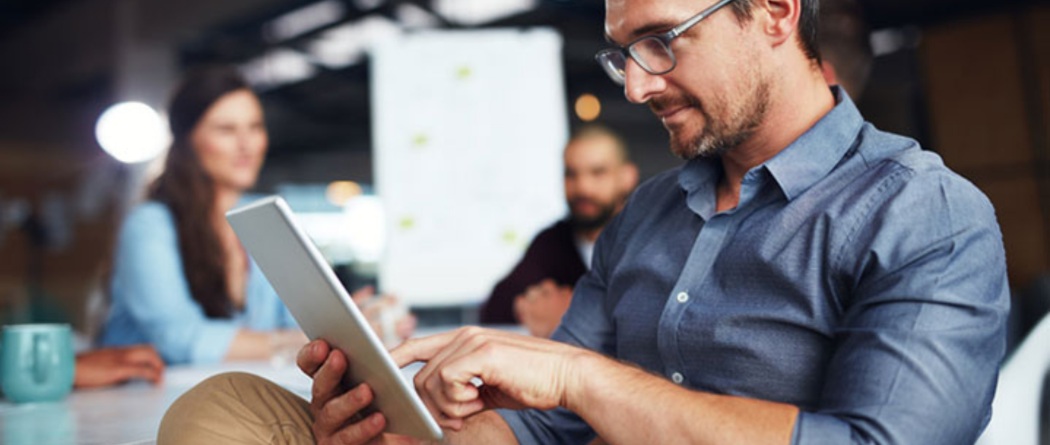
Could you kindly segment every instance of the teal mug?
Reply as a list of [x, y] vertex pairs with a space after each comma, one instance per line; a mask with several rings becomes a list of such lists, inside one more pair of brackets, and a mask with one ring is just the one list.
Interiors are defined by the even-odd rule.
[[16, 403], [57, 401], [66, 397], [72, 389], [75, 364], [72, 333], [70, 326], [66, 324], [25, 324], [4, 326], [0, 354], [0, 385], [6, 398]]

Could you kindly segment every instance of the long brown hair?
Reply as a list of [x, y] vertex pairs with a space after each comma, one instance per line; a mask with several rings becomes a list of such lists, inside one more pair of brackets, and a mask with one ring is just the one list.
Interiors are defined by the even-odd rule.
[[192, 297], [201, 305], [208, 318], [230, 318], [233, 310], [227, 280], [226, 255], [213, 224], [215, 207], [216, 189], [214, 181], [205, 171], [190, 140], [192, 132], [206, 111], [221, 97], [232, 92], [249, 88], [248, 82], [232, 67], [206, 67], [190, 72], [175, 91], [169, 104], [169, 121], [173, 139], [163, 172], [152, 185], [148, 198], [167, 204], [174, 217], [183, 267]]

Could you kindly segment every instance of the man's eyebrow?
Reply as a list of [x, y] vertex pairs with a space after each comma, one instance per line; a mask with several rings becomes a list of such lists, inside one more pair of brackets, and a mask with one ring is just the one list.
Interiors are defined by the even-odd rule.
[[[632, 31], [628, 36], [627, 42], [632, 42], [635, 40], [644, 36], [660, 33], [673, 28], [677, 24], [668, 22], [664, 23], [659, 22], [657, 23], [652, 23], [641, 27]], [[604, 32], [604, 37], [607, 42], [613, 45], [622, 46], [621, 44], [617, 42], [608, 34]]]

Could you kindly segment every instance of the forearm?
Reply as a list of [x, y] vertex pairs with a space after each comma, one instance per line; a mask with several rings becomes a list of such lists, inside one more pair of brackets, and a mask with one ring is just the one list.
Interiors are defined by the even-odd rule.
[[241, 329], [233, 339], [225, 356], [224, 360], [263, 360], [275, 357], [284, 357], [291, 360], [297, 350], [307, 343], [308, 339], [299, 329], [285, 329], [273, 331], [253, 331]]
[[238, 331], [232, 342], [225, 356], [225, 360], [258, 360], [270, 358], [272, 348], [271, 334], [266, 332], [251, 331], [242, 329]]
[[789, 444], [799, 409], [791, 405], [739, 397], [719, 395], [689, 390], [641, 370], [595, 354], [582, 357], [577, 361], [580, 379], [569, 392], [566, 402], [568, 408], [584, 418], [606, 442], [613, 444], [647, 443], [740, 444]]

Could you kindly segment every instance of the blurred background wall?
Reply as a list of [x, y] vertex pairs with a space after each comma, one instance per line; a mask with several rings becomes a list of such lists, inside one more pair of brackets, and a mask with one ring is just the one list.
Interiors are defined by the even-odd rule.
[[[417, 29], [550, 26], [562, 33], [566, 107], [572, 111], [583, 95], [597, 99], [601, 108], [596, 120], [624, 134], [644, 178], [679, 164], [667, 149], [666, 133], [646, 108], [628, 104], [617, 86], [608, 81], [593, 60], [593, 54], [606, 45], [602, 37], [603, 3], [579, 0], [470, 1], [464, 0], [226, 0], [219, 2], [199, 0], [7, 0], [0, 4], [0, 203], [0, 321], [62, 316], [86, 325], [88, 303], [105, 297], [104, 280], [113, 236], [124, 210], [138, 195], [150, 171], [147, 164], [123, 165], [101, 152], [92, 131], [100, 112], [117, 101], [138, 100], [162, 110], [174, 81], [186, 67], [209, 62], [237, 63], [249, 72], [263, 100], [271, 136], [271, 151], [258, 188], [266, 193], [287, 184], [321, 184], [348, 179], [364, 184], [373, 183], [368, 56], [363, 51], [374, 40]], [[987, 193], [996, 206], [1007, 249], [1011, 286], [1022, 292], [1050, 268], [1050, 32], [1050, 5], [1044, 1], [862, 0], [876, 55], [869, 86], [857, 101], [865, 115], [878, 126], [916, 138]], [[1037, 296], [1020, 302], [1039, 310], [1046, 303]], [[570, 113], [571, 128], [585, 122], [579, 114]]]

